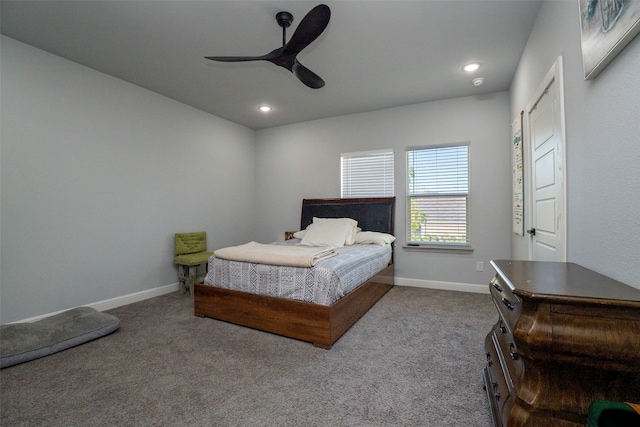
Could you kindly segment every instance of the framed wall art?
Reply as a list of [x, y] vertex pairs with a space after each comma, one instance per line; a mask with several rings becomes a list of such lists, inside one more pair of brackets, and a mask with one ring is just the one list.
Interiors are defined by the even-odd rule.
[[578, 0], [579, 6], [581, 29], [581, 45], [585, 80], [594, 79], [640, 31], [640, 0]]
[[513, 122], [512, 127], [512, 180], [513, 226], [513, 232], [524, 237], [524, 188], [523, 184], [524, 180], [523, 173], [523, 137], [522, 133], [523, 127], [523, 117], [524, 111], [521, 111], [519, 118]]

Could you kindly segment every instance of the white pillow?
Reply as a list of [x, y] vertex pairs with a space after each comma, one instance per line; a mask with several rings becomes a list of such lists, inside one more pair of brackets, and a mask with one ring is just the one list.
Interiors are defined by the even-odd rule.
[[341, 222], [350, 224], [352, 228], [350, 232], [345, 241], [344, 245], [353, 245], [355, 241], [355, 236], [358, 232], [357, 221], [353, 219], [349, 218], [323, 218], [313, 217], [313, 223], [324, 221], [334, 222], [339, 223]]
[[311, 246], [322, 246], [343, 247], [348, 236], [352, 230], [352, 225], [347, 222], [321, 221], [310, 224], [307, 228], [300, 245]]
[[293, 237], [296, 238], [302, 239], [304, 236], [306, 232], [306, 230], [300, 230], [302, 231], [298, 231], [293, 234]]
[[384, 233], [368, 231], [364, 231], [356, 234], [355, 239], [355, 244], [370, 244], [385, 245], [389, 245], [394, 242], [396, 238], [392, 235]]

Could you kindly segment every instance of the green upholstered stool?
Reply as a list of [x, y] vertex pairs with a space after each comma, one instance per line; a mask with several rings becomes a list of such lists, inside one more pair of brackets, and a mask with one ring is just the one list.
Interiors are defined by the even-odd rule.
[[207, 261], [213, 254], [213, 252], [207, 252], [206, 232], [194, 232], [190, 233], [175, 233], [175, 257], [173, 261], [178, 266], [180, 289], [183, 294], [188, 286], [192, 295], [194, 292], [194, 285], [196, 281], [196, 275], [198, 266], [202, 264], [208, 267]]

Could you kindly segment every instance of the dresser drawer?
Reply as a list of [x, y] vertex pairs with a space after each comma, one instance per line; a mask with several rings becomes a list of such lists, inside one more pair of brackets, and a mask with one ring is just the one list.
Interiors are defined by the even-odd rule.
[[499, 276], [496, 275], [490, 282], [490, 292], [498, 311], [510, 333], [512, 332], [520, 315], [521, 309], [521, 300], [515, 295], [514, 295], [509, 285], [502, 281]]
[[518, 353], [513, 336], [506, 327], [502, 319], [500, 319], [492, 331], [493, 339], [498, 349], [498, 356], [502, 358], [501, 362], [506, 369], [505, 375], [507, 384], [511, 392], [519, 386], [523, 371], [523, 363]]
[[512, 401], [509, 387], [506, 380], [504, 368], [498, 355], [497, 344], [494, 334], [489, 334], [485, 340], [485, 349], [487, 361], [486, 364], [485, 387], [489, 398], [491, 402], [492, 410], [497, 412], [495, 418], [502, 419], [505, 411], [505, 403]]
[[490, 374], [489, 369], [489, 364], [483, 370], [484, 389], [487, 395], [487, 397], [490, 407], [494, 427], [503, 427], [502, 418], [502, 409], [497, 406], [497, 402], [494, 398], [493, 393], [493, 381]]

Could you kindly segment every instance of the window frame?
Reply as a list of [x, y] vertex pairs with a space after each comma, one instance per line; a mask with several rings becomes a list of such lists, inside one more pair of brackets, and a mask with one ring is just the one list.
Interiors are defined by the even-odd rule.
[[[472, 252], [471, 239], [471, 143], [468, 141], [442, 144], [406, 147], [405, 151], [406, 180], [405, 195], [405, 244], [404, 248], [413, 249], [427, 249], [435, 251], [450, 252]], [[453, 147], [466, 147], [467, 173], [467, 185], [466, 192], [454, 191], [430, 195], [423, 193], [411, 193], [411, 175], [412, 165], [409, 164], [410, 152], [424, 150], [436, 150]], [[411, 199], [426, 198], [445, 198], [464, 197], [466, 201], [465, 223], [466, 229], [466, 241], [462, 242], [443, 242], [412, 240], [411, 203]]]

